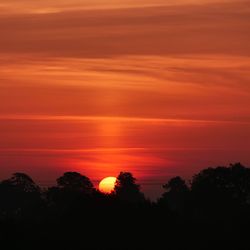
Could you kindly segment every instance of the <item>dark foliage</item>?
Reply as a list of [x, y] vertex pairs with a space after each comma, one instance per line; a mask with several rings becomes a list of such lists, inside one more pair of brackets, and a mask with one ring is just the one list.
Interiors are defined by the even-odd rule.
[[39, 210], [43, 203], [41, 197], [41, 190], [28, 175], [21, 173], [14, 173], [10, 179], [5, 180], [0, 183], [0, 218], [2, 219], [9, 218], [13, 218], [17, 219], [22, 218], [26, 218], [32, 215]]
[[137, 203], [144, 202], [145, 200], [144, 194], [140, 192], [140, 185], [136, 184], [136, 180], [131, 173], [127, 172], [121, 172], [117, 178], [117, 179], [114, 191], [114, 195], [120, 200], [126, 202], [132, 202]]
[[181, 214], [187, 212], [189, 208], [190, 196], [190, 191], [186, 183], [182, 178], [178, 176], [171, 179], [167, 184], [163, 185], [163, 187], [166, 191], [159, 200], [158, 203], [159, 205], [168, 207], [171, 211], [175, 212], [179, 212]]
[[74, 191], [78, 192], [79, 191], [85, 194], [90, 194], [94, 191], [94, 187], [89, 178], [80, 174], [81, 173], [73, 172], [65, 172], [63, 176], [57, 179], [57, 183], [59, 188], [66, 190]]
[[163, 187], [165, 191], [162, 196], [156, 203], [146, 200], [135, 179], [131, 173], [121, 172], [118, 177], [114, 192], [110, 195], [106, 195], [96, 190], [91, 182], [87, 177], [75, 172], [69, 172], [57, 179], [57, 185], [42, 191], [27, 174], [15, 173], [11, 178], [0, 182], [0, 237], [1, 247], [8, 243], [8, 249], [13, 249], [15, 244], [19, 249], [31, 247], [35, 249], [67, 249], [182, 249], [249, 249], [250, 207], [250, 169], [238, 163], [227, 167], [208, 168], [195, 175], [189, 185], [180, 177], [175, 177], [168, 181]]

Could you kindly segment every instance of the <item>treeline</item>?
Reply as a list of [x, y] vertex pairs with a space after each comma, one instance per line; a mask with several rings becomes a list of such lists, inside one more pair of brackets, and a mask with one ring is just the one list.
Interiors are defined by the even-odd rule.
[[208, 168], [193, 176], [192, 180], [188, 183], [179, 176], [173, 178], [163, 185], [165, 191], [156, 203], [146, 199], [133, 175], [127, 172], [121, 172], [118, 177], [114, 191], [108, 195], [99, 192], [94, 186], [88, 177], [75, 172], [67, 172], [57, 179], [57, 185], [43, 190], [27, 175], [23, 173], [14, 173], [11, 178], [0, 181], [0, 241], [11, 245], [32, 244], [39, 242], [36, 248], [45, 244], [56, 244], [59, 249], [68, 245], [69, 249], [116, 249], [162, 249], [182, 249], [190, 246], [194, 249], [209, 249], [221, 247], [226, 249], [249, 249], [248, 237], [250, 232], [250, 169], [238, 163], [226, 167]]

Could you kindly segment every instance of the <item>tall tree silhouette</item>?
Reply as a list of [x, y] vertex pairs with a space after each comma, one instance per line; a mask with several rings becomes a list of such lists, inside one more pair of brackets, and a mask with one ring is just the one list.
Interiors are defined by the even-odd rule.
[[132, 174], [128, 172], [121, 172], [117, 178], [116, 185], [115, 183], [114, 193], [116, 196], [118, 198], [123, 201], [130, 202], [141, 202], [145, 201], [145, 199], [144, 194], [140, 192], [140, 185], [136, 184], [136, 178], [134, 178]]
[[174, 211], [181, 212], [185, 211], [187, 208], [188, 203], [190, 199], [190, 191], [185, 181], [181, 177], [177, 176], [169, 180], [163, 187], [166, 191], [159, 200], [159, 204], [163, 205], [167, 205], [170, 209]]

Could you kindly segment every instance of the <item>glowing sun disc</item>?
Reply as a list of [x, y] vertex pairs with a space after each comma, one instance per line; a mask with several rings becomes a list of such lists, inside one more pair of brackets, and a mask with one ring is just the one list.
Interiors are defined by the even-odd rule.
[[104, 193], [111, 193], [114, 189], [116, 181], [116, 177], [108, 177], [104, 178], [104, 179], [100, 181], [99, 186], [99, 190]]

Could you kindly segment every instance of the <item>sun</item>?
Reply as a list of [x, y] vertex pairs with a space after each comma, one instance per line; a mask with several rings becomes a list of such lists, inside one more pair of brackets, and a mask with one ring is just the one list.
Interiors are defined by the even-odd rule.
[[104, 179], [100, 181], [99, 185], [99, 189], [101, 192], [109, 194], [110, 193], [114, 190], [115, 185], [116, 181], [116, 177], [108, 177], [104, 178]]

